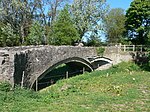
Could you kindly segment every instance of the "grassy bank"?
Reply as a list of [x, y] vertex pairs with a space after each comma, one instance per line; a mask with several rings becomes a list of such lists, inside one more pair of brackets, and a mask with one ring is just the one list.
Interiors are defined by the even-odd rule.
[[[30, 91], [31, 90], [17, 88], [14, 90], [4, 89], [9, 85], [0, 86], [0, 111], [5, 112], [116, 112], [120, 111], [127, 112], [150, 112], [150, 73], [145, 71], [140, 70], [140, 68], [134, 64], [130, 63], [122, 63], [107, 70], [103, 71], [95, 71], [91, 73], [88, 73], [67, 79], [58, 81], [56, 84], [42, 90], [38, 92]], [[5, 84], [0, 84], [3, 85]]]

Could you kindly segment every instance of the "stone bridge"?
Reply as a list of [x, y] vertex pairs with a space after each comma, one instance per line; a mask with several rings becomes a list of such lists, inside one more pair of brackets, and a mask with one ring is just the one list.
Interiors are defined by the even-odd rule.
[[110, 63], [112, 64], [116, 64], [122, 61], [127, 61], [132, 59], [131, 55], [124, 53], [123, 53], [116, 47], [111, 47], [105, 48], [104, 57], [98, 57], [97, 54], [96, 48], [92, 47], [87, 47], [67, 46], [21, 46], [19, 47], [10, 47], [0, 48], [0, 81], [5, 81], [3, 80], [10, 82], [12, 85], [17, 84], [21, 84], [21, 83], [25, 86], [30, 88], [34, 85], [37, 78], [41, 78], [43, 77], [56, 67], [64, 63], [74, 67], [82, 67], [87, 71], [92, 71], [100, 66]]
[[[84, 47], [64, 46], [23, 46], [21, 47], [10, 47], [0, 48], [0, 80], [3, 81], [5, 80], [10, 82], [12, 85], [17, 84], [21, 84], [21, 83], [23, 79], [23, 85], [31, 88], [35, 82], [35, 80], [39, 77], [43, 76], [49, 72], [54, 68], [63, 63], [66, 63], [71, 65], [75, 67], [78, 66], [84, 67], [86, 71], [93, 71], [96, 67], [95, 62], [94, 64], [94, 59], [97, 55], [96, 48], [92, 47]], [[111, 59], [104, 59], [104, 58], [100, 60], [99, 61], [109, 63]], [[92, 61], [89, 60], [92, 59]]]

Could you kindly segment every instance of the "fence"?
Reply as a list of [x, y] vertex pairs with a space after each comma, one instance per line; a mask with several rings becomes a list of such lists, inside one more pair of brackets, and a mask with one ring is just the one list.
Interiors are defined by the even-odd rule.
[[115, 46], [119, 48], [123, 51], [125, 52], [128, 51], [137, 52], [135, 51], [146, 52], [149, 47], [150, 49], [150, 44], [149, 46], [147, 45], [125, 45], [118, 44], [114, 45], [109, 45], [109, 47]]
[[146, 50], [147, 46], [141, 45], [120, 45], [121, 49], [121, 50], [125, 52], [126, 51], [130, 51], [134, 52], [138, 51], [142, 52]]
[[[73, 76], [74, 75], [81, 74], [85, 72], [85, 68], [83, 66], [83, 69], [78, 71], [72, 72], [70, 72], [66, 71], [66, 74], [57, 75], [49, 76], [42, 78], [43, 79], [47, 79], [50, 81], [38, 82], [38, 78], [36, 79], [35, 86], [36, 86], [35, 89], [37, 92], [39, 89], [40, 85], [45, 85], [45, 87], [49, 86], [53, 84], [57, 81], [61, 79], [65, 79], [66, 77], [66, 79]], [[58, 79], [54, 81], [54, 78], [58, 78]]]

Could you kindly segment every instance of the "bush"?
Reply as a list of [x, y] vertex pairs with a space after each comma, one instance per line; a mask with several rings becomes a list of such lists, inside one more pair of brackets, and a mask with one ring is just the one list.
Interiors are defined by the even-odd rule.
[[14, 30], [13, 30], [11, 25], [9, 24], [5, 25], [0, 25], [0, 46], [4, 47], [7, 46], [12, 47], [10, 46], [15, 46], [19, 45], [19, 35], [14, 33]]
[[103, 54], [105, 50], [106, 49], [102, 47], [98, 47], [96, 50], [97, 52], [98, 57], [99, 56], [103, 56]]
[[6, 92], [10, 91], [11, 87], [12, 87], [10, 83], [6, 82], [0, 82], [0, 91], [5, 91]]

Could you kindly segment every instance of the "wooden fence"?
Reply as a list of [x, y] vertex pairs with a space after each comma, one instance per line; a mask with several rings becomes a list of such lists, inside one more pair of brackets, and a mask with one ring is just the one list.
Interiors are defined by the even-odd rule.
[[137, 51], [143, 52], [146, 51], [147, 47], [148, 46], [140, 45], [120, 45], [121, 50], [125, 52], [128, 51], [136, 52]]
[[117, 44], [115, 45], [109, 45], [109, 47], [110, 47], [114, 46], [119, 48], [120, 49], [125, 52], [128, 51], [137, 52], [138, 51], [142, 52], [146, 52], [149, 47], [150, 49], [150, 44], [149, 46], [147, 45], [125, 45]]

